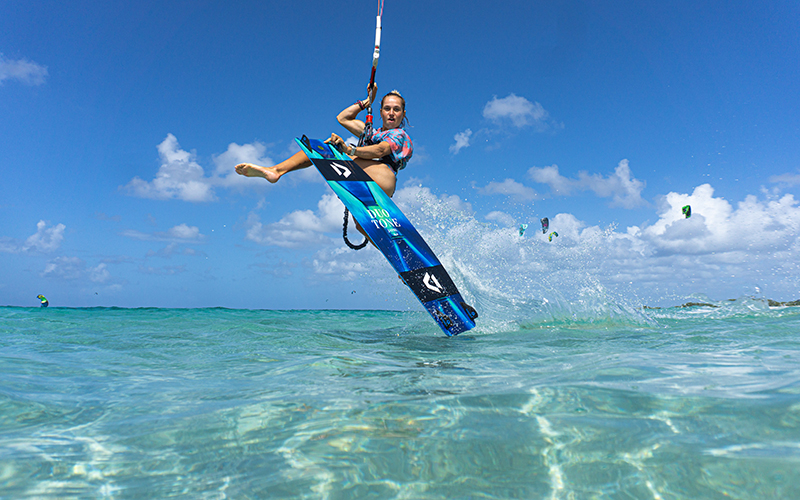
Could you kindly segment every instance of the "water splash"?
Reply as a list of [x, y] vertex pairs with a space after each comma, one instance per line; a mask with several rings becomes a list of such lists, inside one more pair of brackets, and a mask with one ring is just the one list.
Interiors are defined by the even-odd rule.
[[625, 297], [606, 286], [600, 278], [597, 250], [604, 235], [601, 231], [594, 237], [574, 237], [568, 230], [557, 240], [549, 242], [546, 235], [533, 233], [528, 237], [521, 237], [517, 228], [519, 221], [513, 220], [507, 227], [479, 221], [469, 214], [456, 198], [438, 198], [424, 188], [414, 189], [414, 196], [404, 195], [400, 204], [450, 273], [466, 300], [474, 305], [481, 315], [481, 332], [493, 332], [545, 324], [574, 325], [606, 323], [611, 324], [648, 324], [653, 321], [642, 312], [636, 297]]

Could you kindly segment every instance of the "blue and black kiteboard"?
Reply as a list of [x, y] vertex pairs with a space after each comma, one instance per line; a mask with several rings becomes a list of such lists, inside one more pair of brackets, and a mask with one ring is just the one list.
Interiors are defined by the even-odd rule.
[[384, 255], [400, 277], [416, 296], [448, 337], [475, 328], [475, 320], [478, 315], [475, 309], [465, 303], [456, 286], [433, 252], [410, 222], [385, 192], [355, 163], [335, 148], [321, 141], [304, 137], [297, 142], [375, 245]]

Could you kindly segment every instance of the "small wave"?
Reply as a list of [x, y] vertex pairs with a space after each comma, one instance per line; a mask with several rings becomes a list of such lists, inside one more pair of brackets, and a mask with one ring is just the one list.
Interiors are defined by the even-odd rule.
[[648, 316], [658, 319], [685, 319], [694, 317], [708, 319], [736, 319], [782, 317], [789, 315], [800, 315], [800, 307], [792, 303], [781, 303], [767, 299], [752, 297], [741, 297], [737, 299], [731, 299], [716, 301], [701, 295], [695, 295], [689, 297], [679, 305], [665, 308], [646, 308]]

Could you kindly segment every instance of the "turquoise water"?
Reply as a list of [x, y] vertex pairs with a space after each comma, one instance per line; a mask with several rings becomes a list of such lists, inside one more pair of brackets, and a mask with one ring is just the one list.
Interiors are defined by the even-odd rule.
[[743, 300], [702, 307], [575, 315], [540, 314], [503, 320], [487, 318], [476, 331], [446, 339], [425, 312], [16, 308], [0, 308], [0, 498], [225, 498], [390, 499], [503, 498], [546, 499], [620, 498], [631, 499], [800, 499], [800, 308], [770, 308], [758, 301]]

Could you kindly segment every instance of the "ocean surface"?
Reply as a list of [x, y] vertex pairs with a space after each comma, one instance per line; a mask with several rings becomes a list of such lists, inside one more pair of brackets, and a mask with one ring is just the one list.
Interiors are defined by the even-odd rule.
[[742, 299], [704, 306], [651, 309], [590, 308], [593, 314], [486, 314], [477, 329], [450, 339], [421, 311], [291, 311], [204, 309], [29, 308], [0, 307], [0, 499], [110, 498], [115, 499], [435, 499], [468, 498], [503, 499], [800, 499], [800, 307], [770, 307], [762, 300]]

